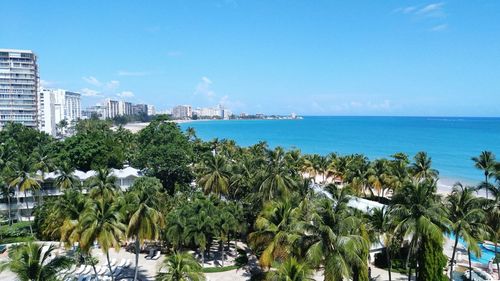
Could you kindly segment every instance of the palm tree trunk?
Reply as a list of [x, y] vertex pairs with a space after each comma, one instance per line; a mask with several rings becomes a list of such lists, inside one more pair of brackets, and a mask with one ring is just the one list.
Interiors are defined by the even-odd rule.
[[31, 222], [31, 213], [29, 211], [29, 207], [27, 199], [27, 195], [26, 190], [24, 190], [24, 194], [25, 198], [24, 198], [28, 214], [29, 227], [30, 227], [31, 236], [33, 236], [33, 232]]
[[412, 246], [411, 247], [412, 243], [410, 241], [408, 252], [406, 259], [406, 266], [408, 270], [408, 281], [412, 280], [411, 279], [411, 266], [409, 261], [410, 259], [411, 250]]
[[386, 254], [388, 269], [388, 273], [389, 281], [392, 281], [391, 274], [392, 265], [391, 263], [390, 254], [387, 246], [386, 248]]
[[488, 184], [488, 172], [485, 172], [485, 178], [486, 188], [487, 186], [486, 191], [486, 198], [487, 200], [489, 196], [488, 193], [489, 193], [488, 190], [489, 185]]
[[94, 263], [92, 263], [93, 271], [94, 269], [95, 280], [98, 281], [99, 281], [98, 276], [98, 274]]
[[205, 259], [205, 250], [203, 249], [201, 249], [202, 261], [202, 267], [204, 267]]
[[[8, 217], [9, 226], [11, 227], [12, 225], [11, 208], [10, 192], [9, 194], [10, 191], [9, 189], [7, 197], [8, 205], [8, 215], [9, 219]], [[10, 187], [8, 188], [10, 189]]]
[[111, 267], [109, 255], [109, 251], [106, 251], [106, 255], [108, 266], [108, 268], [110, 272], [111, 278], [112, 281], [114, 281], [114, 276], [113, 271]]
[[134, 277], [134, 281], [138, 280], [137, 279], [138, 273], [138, 270], [139, 254], [140, 248], [139, 241], [136, 236], [135, 247], [135, 262]]
[[468, 255], [469, 271], [469, 280], [472, 280], [472, 269], [471, 260], [470, 249], [468, 249]]
[[497, 242], [497, 238], [495, 238], [495, 244], [494, 242], [495, 252], [494, 250], [496, 263], [497, 269], [497, 273], [499, 277], [500, 275], [500, 266], [499, 261], [500, 259], [496, 258], [498, 257], [497, 248], [498, 247]]
[[221, 257], [222, 267], [224, 267], [224, 252], [225, 254], [224, 249], [224, 241], [221, 240]]
[[450, 281], [452, 281], [453, 270], [454, 262], [456, 251], [457, 246], [459, 238], [458, 234], [458, 230], [455, 234], [455, 240], [453, 249], [450, 264]]

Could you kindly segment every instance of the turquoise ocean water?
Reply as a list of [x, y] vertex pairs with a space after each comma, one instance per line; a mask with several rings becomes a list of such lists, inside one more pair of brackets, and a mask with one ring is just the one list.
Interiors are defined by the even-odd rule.
[[331, 152], [337, 152], [341, 154], [360, 153], [364, 154], [371, 159], [382, 157], [388, 157], [396, 152], [404, 152], [412, 156], [419, 151], [426, 151], [432, 158], [435, 168], [439, 170], [441, 179], [448, 184], [458, 180], [472, 184], [482, 180], [482, 172], [474, 168], [471, 157], [478, 155], [482, 150], [491, 150], [500, 156], [500, 118], [468, 118], [446, 117], [305, 117], [301, 120], [234, 120], [191, 122], [181, 124], [181, 128], [194, 127], [199, 137], [205, 140], [210, 140], [214, 138], [224, 139], [234, 139], [239, 145], [246, 146], [254, 144], [261, 140], [266, 141], [271, 147], [280, 146], [287, 148], [298, 148], [304, 153], [327, 154]]

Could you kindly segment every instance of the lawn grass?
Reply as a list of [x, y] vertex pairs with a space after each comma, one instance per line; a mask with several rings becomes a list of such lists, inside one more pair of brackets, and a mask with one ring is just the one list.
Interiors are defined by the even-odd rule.
[[202, 272], [207, 273], [213, 273], [224, 272], [232, 270], [238, 269], [238, 266], [234, 265], [230, 265], [232, 266], [218, 267], [210, 267], [204, 268], [203, 267]]

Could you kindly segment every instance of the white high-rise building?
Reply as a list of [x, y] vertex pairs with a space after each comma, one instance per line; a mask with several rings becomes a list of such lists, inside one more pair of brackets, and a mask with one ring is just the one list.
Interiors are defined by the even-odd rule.
[[152, 116], [156, 114], [155, 107], [154, 105], [147, 105], [147, 114], [148, 116]]
[[108, 99], [105, 100], [105, 103], [104, 103], [107, 108], [107, 114], [106, 118], [113, 118], [116, 116], [120, 115], [120, 105], [119, 101], [112, 100], [108, 98]]
[[193, 110], [193, 114], [195, 114], [199, 117], [211, 117], [211, 118], [220, 116], [220, 110], [217, 108], [198, 108], [195, 110]]
[[119, 115], [124, 115], [124, 116], [128, 115], [132, 115], [132, 103], [123, 101], [119, 101]]
[[81, 118], [81, 107], [80, 94], [78, 93], [71, 92], [61, 89], [41, 89], [39, 95], [39, 129], [54, 136], [57, 134], [57, 126], [62, 120], [66, 120], [69, 124]]
[[32, 51], [28, 50], [0, 49], [0, 130], [8, 121], [18, 122], [29, 127], [37, 128], [38, 124], [38, 82], [39, 78], [38, 73], [37, 57]]
[[178, 119], [182, 119], [191, 118], [192, 116], [192, 107], [189, 105], [181, 105], [174, 107], [172, 110], [172, 114], [174, 118]]
[[76, 121], [80, 119], [81, 119], [81, 94], [75, 92], [65, 91], [65, 99], [64, 118], [69, 122]]

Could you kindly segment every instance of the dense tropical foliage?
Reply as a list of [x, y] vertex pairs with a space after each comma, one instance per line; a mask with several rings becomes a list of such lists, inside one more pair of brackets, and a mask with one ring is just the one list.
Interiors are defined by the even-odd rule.
[[[191, 128], [183, 133], [178, 126], [159, 117], [135, 135], [121, 128], [114, 130], [109, 122], [94, 120], [82, 121], [76, 124], [74, 136], [59, 140], [17, 124], [8, 124], [0, 133], [0, 185], [4, 203], [16, 202], [35, 205], [34, 212], [8, 209], [6, 229], [21, 216], [30, 219], [34, 215], [32, 234], [36, 239], [63, 241], [68, 247], [78, 244], [82, 255], [91, 259], [91, 246], [98, 244], [105, 256], [111, 271], [109, 252], [129, 243], [136, 255], [133, 278], [138, 279], [139, 255], [147, 243], [156, 243], [167, 255], [164, 265], [165, 271], [158, 275], [158, 280], [204, 280], [202, 272], [207, 260], [219, 260], [222, 267], [235, 248], [249, 245], [247, 252], [258, 260], [258, 276], [271, 280], [311, 280], [313, 272], [321, 272], [325, 281], [350, 280], [369, 280], [369, 252], [373, 245], [382, 244], [389, 273], [393, 267], [393, 261], [404, 255], [404, 266], [409, 279], [414, 273], [417, 280], [441, 280], [448, 278], [442, 273], [449, 265], [451, 278], [459, 237], [468, 243], [467, 253], [479, 254], [476, 243], [487, 239], [496, 244], [500, 241], [500, 166], [491, 152], [482, 152], [473, 164], [484, 173], [484, 181], [475, 188], [457, 186], [446, 199], [437, 193], [438, 170], [433, 169], [431, 158], [422, 151], [412, 158], [400, 152], [386, 158], [371, 160], [360, 154], [302, 155], [299, 150], [270, 149], [264, 141], [248, 147], [241, 147], [231, 140], [202, 141]], [[139, 168], [145, 176], [138, 179], [126, 190], [120, 189], [112, 169], [128, 165]], [[18, 267], [26, 266], [25, 256], [38, 254], [34, 244], [26, 244], [15, 250], [26, 254], [13, 254], [8, 267], [23, 280], [41, 280], [36, 277], [24, 277]], [[349, 203], [355, 196], [386, 204], [382, 209], [357, 210]], [[443, 252], [444, 240], [452, 232], [454, 246], [450, 264]], [[96, 171], [94, 176], [81, 183], [74, 170], [92, 170]], [[63, 194], [56, 196], [46, 194], [51, 185], [60, 189]], [[51, 274], [53, 270], [34, 266], [35, 274]], [[57, 268], [64, 265], [42, 263], [38, 256], [28, 261]], [[488, 199], [475, 197], [475, 190], [488, 190]], [[53, 171], [58, 176], [47, 183], [45, 175]]]

